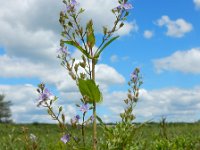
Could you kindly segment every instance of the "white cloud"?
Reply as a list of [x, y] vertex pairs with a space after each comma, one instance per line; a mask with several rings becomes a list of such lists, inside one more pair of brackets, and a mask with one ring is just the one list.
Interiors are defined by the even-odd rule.
[[186, 33], [190, 32], [193, 28], [192, 24], [188, 22], [187, 23], [184, 19], [180, 18], [174, 21], [169, 19], [171, 18], [167, 17], [169, 16], [163, 16], [158, 20], [157, 21], [157, 25], [161, 27], [163, 26], [167, 27], [167, 30], [166, 35], [169, 36], [178, 38], [183, 37]]
[[145, 30], [143, 36], [144, 34], [144, 37], [148, 39], [152, 38], [154, 34], [153, 31], [147, 30]]
[[172, 71], [170, 70], [178, 71], [186, 73], [189, 73], [200, 74], [200, 48], [191, 48], [193, 49], [182, 51], [177, 51], [170, 56], [163, 58], [157, 59], [153, 61], [155, 67], [158, 72], [167, 71]]
[[119, 59], [117, 55], [113, 55], [110, 57], [110, 61], [113, 63], [118, 61]]
[[[84, 8], [85, 9], [85, 13], [81, 16], [83, 16], [81, 22], [83, 23], [81, 24], [86, 24], [87, 21], [91, 19], [93, 19], [95, 29], [99, 32], [101, 32], [103, 31], [102, 26], [105, 26], [109, 28], [112, 28], [113, 25], [115, 20], [115, 15], [111, 13], [111, 9], [112, 9], [119, 5], [117, 0], [105, 0], [107, 1], [101, 0], [85, 0], [83, 1], [79, 1], [80, 3], [80, 7]], [[138, 29], [138, 27], [135, 21], [131, 22], [126, 22], [124, 23], [124, 27], [117, 31], [117, 34], [122, 36], [125, 35], [129, 34], [132, 31], [137, 31]]]
[[128, 35], [132, 32], [137, 32], [139, 28], [135, 21], [133, 22], [128, 23], [130, 22], [124, 22], [124, 26], [115, 33], [116, 35], [125, 36], [123, 35]]
[[[2, 55], [4, 56], [0, 56], [0, 68], [1, 72], [0, 77], [9, 78], [21, 78], [25, 77], [32, 78], [38, 78], [42, 81], [51, 84], [55, 85], [57, 88], [59, 90], [67, 92], [74, 92], [78, 90], [75, 83], [69, 76], [64, 68], [57, 63], [57, 65], [36, 63], [30, 62], [29, 60], [25, 59], [21, 59], [14, 57], [9, 57], [6, 55]], [[98, 83], [104, 87], [108, 87], [109, 85], [116, 84], [123, 84], [125, 81], [124, 77], [120, 74], [113, 68], [105, 64], [100, 64], [96, 65], [96, 79]]]
[[113, 68], [105, 64], [100, 64], [96, 66], [96, 76], [97, 82], [99, 82], [105, 85], [121, 84], [125, 83], [125, 78], [120, 74]]
[[200, 0], [193, 0], [194, 3], [197, 9], [200, 9]]
[[[200, 87], [190, 89], [170, 88], [154, 90], [149, 90], [141, 89], [140, 92], [140, 96], [139, 101], [135, 108], [134, 109], [134, 113], [136, 116], [136, 120], [139, 121], [147, 121], [153, 119], [154, 121], [158, 121], [160, 120], [162, 116], [166, 116], [168, 121], [182, 121], [191, 122], [198, 120], [200, 116], [199, 115], [198, 111], [200, 107], [200, 103], [199, 99], [200, 95]], [[111, 112], [111, 117], [114, 116], [116, 117], [111, 119], [118, 120], [121, 118], [115, 116], [118, 116], [120, 112], [122, 112], [125, 106], [123, 101], [126, 97], [126, 92], [120, 92], [114, 92], [108, 95], [107, 94], [103, 97], [105, 97], [104, 104], [105, 102], [104, 107], [108, 107]]]
[[[36, 98], [37, 100], [38, 95], [36, 91], [36, 87], [35, 87], [31, 85], [17, 85], [13, 86], [9, 85], [0, 85], [0, 94], [5, 94], [6, 97], [5, 98], [6, 100], [10, 100], [12, 103], [11, 109], [12, 113], [12, 119], [16, 122], [53, 122], [55, 123], [47, 113], [46, 109], [41, 107], [37, 107], [37, 103]], [[76, 110], [74, 104], [70, 103], [64, 103], [63, 109], [66, 116], [73, 116], [76, 114]], [[71, 119], [68, 117], [65, 119], [68, 121]], [[57, 105], [60, 103], [56, 103], [56, 105]], [[57, 106], [55, 108], [56, 110], [57, 108]]]
[[[142, 91], [141, 89], [141, 99], [135, 111], [138, 116], [141, 116], [141, 114], [147, 114], [145, 115], [149, 117], [149, 119], [163, 116], [167, 116], [168, 120], [175, 121], [194, 121], [198, 119], [198, 111], [200, 102], [199, 100], [200, 92], [200, 88], [185, 89], [175, 88], [165, 88], [167, 89], [152, 90], [148, 91], [143, 89]], [[190, 118], [189, 120], [187, 119]]]
[[[140, 98], [138, 103], [134, 109], [134, 113], [137, 121], [146, 121], [152, 119], [157, 122], [162, 116], [166, 116], [168, 121], [185, 121], [189, 122], [198, 120], [200, 116], [199, 115], [200, 103], [199, 99], [200, 95], [200, 86], [195, 88], [188, 89], [174, 88], [168, 88], [162, 89], [150, 90], [140, 89]], [[49, 116], [48, 116], [45, 108], [40, 108], [36, 107], [36, 97], [37, 99], [36, 87], [29, 85], [17, 85], [13, 86], [9, 85], [0, 85], [0, 93], [6, 94], [6, 100], [11, 100], [13, 104], [11, 108], [13, 115], [12, 117], [15, 122], [53, 122]], [[98, 111], [107, 122], [114, 121], [120, 121], [119, 114], [121, 111], [122, 113], [125, 106], [123, 101], [126, 97], [127, 93], [126, 91], [116, 91], [111, 93], [106, 91], [103, 94], [104, 100], [102, 104], [98, 104]], [[75, 107], [75, 103], [79, 103], [79, 97], [77, 92], [71, 93], [71, 97], [61, 94], [56, 106], [62, 105], [65, 113], [67, 117], [67, 121], [77, 113], [80, 113], [77, 107]]]
[[[15, 0], [17, 1], [10, 0], [5, 1], [1, 1], [0, 10], [0, 45], [4, 47], [5, 51], [8, 56], [13, 56], [23, 58], [23, 57], [27, 58], [32, 61], [37, 62], [41, 61], [42, 62], [46, 61], [48, 63], [55, 61], [55, 52], [58, 47], [59, 39], [60, 37], [59, 32], [61, 31], [61, 27], [58, 22], [59, 12], [65, 7], [62, 2], [54, 1], [42, 0], [44, 1], [36, 0]], [[104, 1], [100, 0], [87, 0], [85, 1], [80, 1], [80, 6], [86, 9], [85, 13], [81, 15], [81, 23], [84, 24], [90, 19], [94, 19], [94, 25], [98, 32], [102, 31], [102, 26], [104, 25], [110, 28], [113, 24], [115, 17], [110, 10], [118, 5], [117, 1], [110, 0]], [[118, 31], [118, 34], [123, 35], [129, 34], [131, 31], [135, 31], [136, 27], [136, 23], [132, 22], [125, 22], [124, 28]], [[24, 3], [19, 6], [17, 5], [20, 3]]]

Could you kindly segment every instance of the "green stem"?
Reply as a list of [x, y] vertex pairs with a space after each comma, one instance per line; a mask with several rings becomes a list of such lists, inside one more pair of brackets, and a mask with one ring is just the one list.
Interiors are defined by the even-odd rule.
[[82, 122], [83, 120], [82, 125], [82, 138], [84, 146], [85, 148], [85, 132], [84, 123], [85, 119], [84, 121], [85, 117], [85, 113], [83, 113], [83, 118]]
[[[94, 99], [93, 102], [93, 114], [94, 118], [93, 125], [93, 150], [96, 150], [97, 148], [97, 131], [96, 116], [96, 103]], [[92, 78], [95, 82], [95, 59], [92, 59]]]

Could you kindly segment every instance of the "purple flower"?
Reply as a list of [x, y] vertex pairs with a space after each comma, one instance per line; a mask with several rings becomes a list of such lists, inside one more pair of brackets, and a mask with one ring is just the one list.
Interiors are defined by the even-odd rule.
[[125, 10], [132, 9], [133, 9], [133, 8], [132, 4], [128, 3], [124, 3], [124, 5], [123, 3], [121, 7], [125, 9]]
[[45, 88], [42, 93], [41, 92], [38, 99], [39, 103], [38, 101], [38, 105], [39, 107], [42, 103], [43, 102], [51, 98], [51, 96], [53, 96], [47, 88]]
[[139, 77], [133, 72], [131, 75], [131, 77], [134, 81], [135, 80]]
[[127, 4], [124, 0], [124, 2], [115, 8], [114, 9], [114, 10], [118, 10], [123, 9], [128, 10], [133, 8], [132, 4], [128, 3]]
[[80, 112], [81, 111], [84, 113], [88, 111], [89, 109], [87, 104], [83, 104], [80, 108]]
[[66, 6], [66, 10], [63, 12], [66, 13], [66, 11], [75, 11], [75, 7], [79, 4], [76, 0], [71, 0], [69, 4], [67, 5]]
[[58, 52], [62, 54], [67, 54], [65, 55], [69, 54], [68, 49], [67, 51], [67, 47], [60, 47], [62, 48], [58, 49]]
[[63, 136], [60, 140], [66, 144], [68, 141], [69, 143], [70, 137], [70, 136], [71, 135], [67, 134]]
[[74, 124], [78, 122], [80, 118], [79, 114], [78, 116], [77, 114], [76, 117], [75, 115], [73, 119], [71, 119], [72, 124]]
[[76, 0], [71, 0], [71, 5], [75, 6], [79, 4], [78, 3]]
[[131, 79], [136, 80], [137, 80], [138, 76], [136, 72], [134, 71], [131, 75]]
[[77, 115], [74, 117], [78, 120], [81, 118], [79, 117], [81, 116]]

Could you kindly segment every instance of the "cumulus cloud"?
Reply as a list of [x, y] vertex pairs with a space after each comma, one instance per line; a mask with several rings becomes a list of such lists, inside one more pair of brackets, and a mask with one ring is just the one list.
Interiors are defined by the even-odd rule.
[[163, 58], [157, 59], [153, 61], [155, 67], [158, 72], [166, 71], [170, 71], [175, 70], [173, 71], [178, 71], [186, 73], [200, 74], [200, 48], [191, 48], [193, 49], [182, 51], [177, 51], [170, 56]]
[[200, 9], [200, 0], [193, 0], [194, 3], [196, 8], [199, 9]]
[[[111, 28], [113, 25], [115, 20], [115, 16], [111, 12], [112, 9], [119, 5], [117, 0], [105, 0], [107, 1], [101, 0], [85, 0], [83, 1], [79, 1], [80, 3], [80, 7], [84, 8], [85, 9], [85, 13], [82, 16], [82, 21], [81, 19], [82, 24], [86, 24], [87, 21], [91, 19], [93, 19], [95, 29], [99, 32], [101, 32], [103, 31], [102, 26], [107, 26], [105, 27]], [[133, 22], [126, 22], [124, 23], [124, 27], [117, 31], [117, 34], [122, 36], [125, 35], [129, 34], [132, 31], [137, 31], [138, 29], [138, 27], [135, 21], [131, 21]]]
[[144, 37], [148, 39], [152, 38], [154, 34], [153, 31], [147, 30], [145, 30], [143, 36], [144, 34]]
[[[189, 122], [198, 120], [200, 116], [198, 114], [200, 107], [200, 103], [199, 99], [200, 95], [200, 88], [196, 87], [189, 89], [183, 89], [173, 87], [175, 88], [170, 88], [150, 90], [142, 89], [140, 91], [140, 98], [138, 103], [134, 109], [134, 113], [136, 116], [136, 121], [146, 121], [152, 119], [155, 121], [159, 121], [162, 116], [166, 116], [168, 121], [185, 121]], [[11, 108], [13, 115], [12, 117], [15, 122], [46, 122], [55, 123], [55, 121], [52, 121], [44, 108], [40, 108], [36, 107], [36, 102], [37, 94], [34, 86], [30, 85], [17, 85], [13, 86], [9, 85], [0, 85], [0, 93], [6, 94], [6, 100], [11, 100], [13, 104]], [[119, 113], [122, 112], [125, 106], [123, 101], [126, 97], [127, 93], [126, 91], [115, 91], [111, 92], [105, 91], [103, 92], [104, 102], [101, 104], [99, 104], [98, 111], [105, 120], [106, 118], [106, 122], [115, 121], [120, 121]], [[75, 107], [74, 103], [78, 103], [79, 97], [78, 92], [69, 92], [72, 96], [66, 95], [61, 93], [57, 102], [56, 105], [62, 105], [65, 113], [67, 117], [67, 121], [77, 113], [80, 113], [78, 109]]]
[[[52, 66], [50, 63], [49, 65], [45, 64], [38, 63], [34, 63], [26, 59], [21, 59], [14, 57], [10, 57], [6, 55], [2, 55], [4, 56], [0, 56], [0, 68], [1, 72], [0, 77], [9, 78], [21, 78], [25, 77], [32, 78], [38, 78], [42, 81], [47, 83], [52, 84], [57, 87], [58, 90], [64, 91], [73, 92], [78, 90], [74, 81], [68, 75], [66, 70], [57, 63], [57, 66]], [[125, 81], [124, 77], [113, 68], [105, 64], [98, 64], [96, 67], [96, 79], [98, 83], [104, 87], [108, 87], [109, 85], [116, 84], [123, 84]]]
[[[40, 108], [36, 107], [37, 103], [36, 99], [38, 95], [37, 95], [36, 91], [36, 87], [35, 87], [31, 85], [17, 85], [13, 86], [9, 85], [0, 85], [0, 92], [1, 94], [5, 94], [6, 97], [5, 98], [6, 100], [10, 100], [12, 103], [11, 110], [12, 114], [12, 118], [14, 122], [19, 122], [23, 123], [32, 122], [46, 122], [55, 123], [55, 121], [51, 120], [50, 116], [49, 116], [44, 108]], [[64, 109], [65, 107], [64, 111], [67, 116], [72, 116], [76, 114], [76, 110], [74, 106], [70, 104], [65, 104]], [[66, 120], [69, 121], [70, 117]]]
[[157, 25], [161, 27], [164, 26], [168, 29], [167, 30], [166, 35], [169, 36], [179, 38], [183, 37], [185, 34], [191, 31], [192, 31], [193, 27], [191, 23], [185, 21], [184, 19], [180, 18], [174, 21], [172, 20], [167, 16], [162, 16], [161, 18], [157, 20]]
[[[6, 54], [10, 56], [14, 56], [22, 58], [24, 57], [29, 59], [32, 61], [42, 61], [46, 60], [47, 63], [55, 61], [55, 52], [58, 46], [60, 35], [61, 28], [58, 22], [59, 12], [65, 7], [62, 2], [54, 1], [42, 0], [44, 1], [36, 0], [21, 0], [23, 1], [17, 0], [15, 1], [9, 0], [5, 1], [2, 1], [0, 7], [0, 27], [1, 25], [0, 33], [0, 45], [4, 47]], [[84, 25], [88, 20], [93, 19], [94, 21], [94, 25], [98, 32], [102, 31], [102, 26], [106, 26], [110, 28], [114, 22], [115, 16], [111, 13], [111, 9], [118, 5], [117, 1], [110, 0], [106, 1], [98, 0], [88, 0], [84, 1], [80, 1], [80, 6], [86, 9], [85, 13], [81, 17], [81, 24]], [[132, 31], [136, 31], [136, 23], [132, 22], [125, 22], [124, 28], [120, 29], [117, 34], [124, 35], [128, 34]], [[18, 6], [19, 2], [22, 5]]]

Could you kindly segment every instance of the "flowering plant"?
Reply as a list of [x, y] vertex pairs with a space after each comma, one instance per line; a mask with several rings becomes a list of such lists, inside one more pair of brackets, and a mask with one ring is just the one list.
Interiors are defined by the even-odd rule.
[[[66, 125], [64, 113], [62, 111], [62, 106], [59, 108], [58, 113], [54, 113], [53, 104], [57, 99], [45, 86], [45, 84], [40, 84], [37, 90], [39, 94], [38, 102], [38, 106], [42, 106], [48, 108], [48, 113], [53, 119], [58, 121], [60, 129], [61, 127], [63, 134], [60, 140], [67, 145], [68, 149], [94, 149], [92, 150], [101, 149], [124, 149], [130, 147], [132, 135], [135, 130], [135, 126], [132, 123], [135, 117], [132, 113], [134, 107], [138, 99], [139, 93], [139, 88], [142, 83], [141, 80], [140, 71], [137, 67], [133, 73], [132, 73], [130, 82], [128, 84], [132, 88], [128, 90], [128, 96], [124, 101], [127, 106], [122, 114], [120, 114], [122, 121], [112, 128], [106, 126], [96, 112], [97, 104], [103, 101], [103, 96], [95, 80], [95, 67], [98, 62], [100, 56], [107, 46], [118, 38], [114, 33], [118, 30], [123, 27], [124, 23], [123, 22], [129, 14], [128, 10], [133, 8], [132, 5], [125, 0], [119, 0], [119, 5], [112, 9], [112, 13], [114, 14], [116, 19], [111, 30], [103, 26], [103, 36], [99, 46], [95, 50], [96, 40], [95, 33], [92, 20], [89, 20], [85, 28], [80, 25], [80, 16], [84, 11], [84, 9], [78, 7], [79, 3], [75, 0], [64, 0], [63, 2], [66, 6], [65, 10], [61, 11], [59, 21], [63, 29], [61, 33], [63, 38], [60, 41], [60, 46], [58, 58], [61, 60], [61, 64], [68, 72], [71, 77], [75, 82], [82, 96], [81, 103], [76, 105], [82, 113], [82, 116], [76, 115], [71, 120], [71, 126], [74, 128], [81, 129], [81, 137], [72, 133]], [[82, 53], [82, 60], [78, 62], [73, 58], [72, 58], [68, 49], [67, 45], [73, 46]], [[93, 133], [92, 147], [86, 140], [85, 126], [90, 123], [92, 122]], [[99, 121], [100, 125], [104, 130], [103, 137], [107, 139], [103, 143], [97, 135], [97, 120]], [[86, 119], [86, 113], [92, 109], [92, 116]]]

